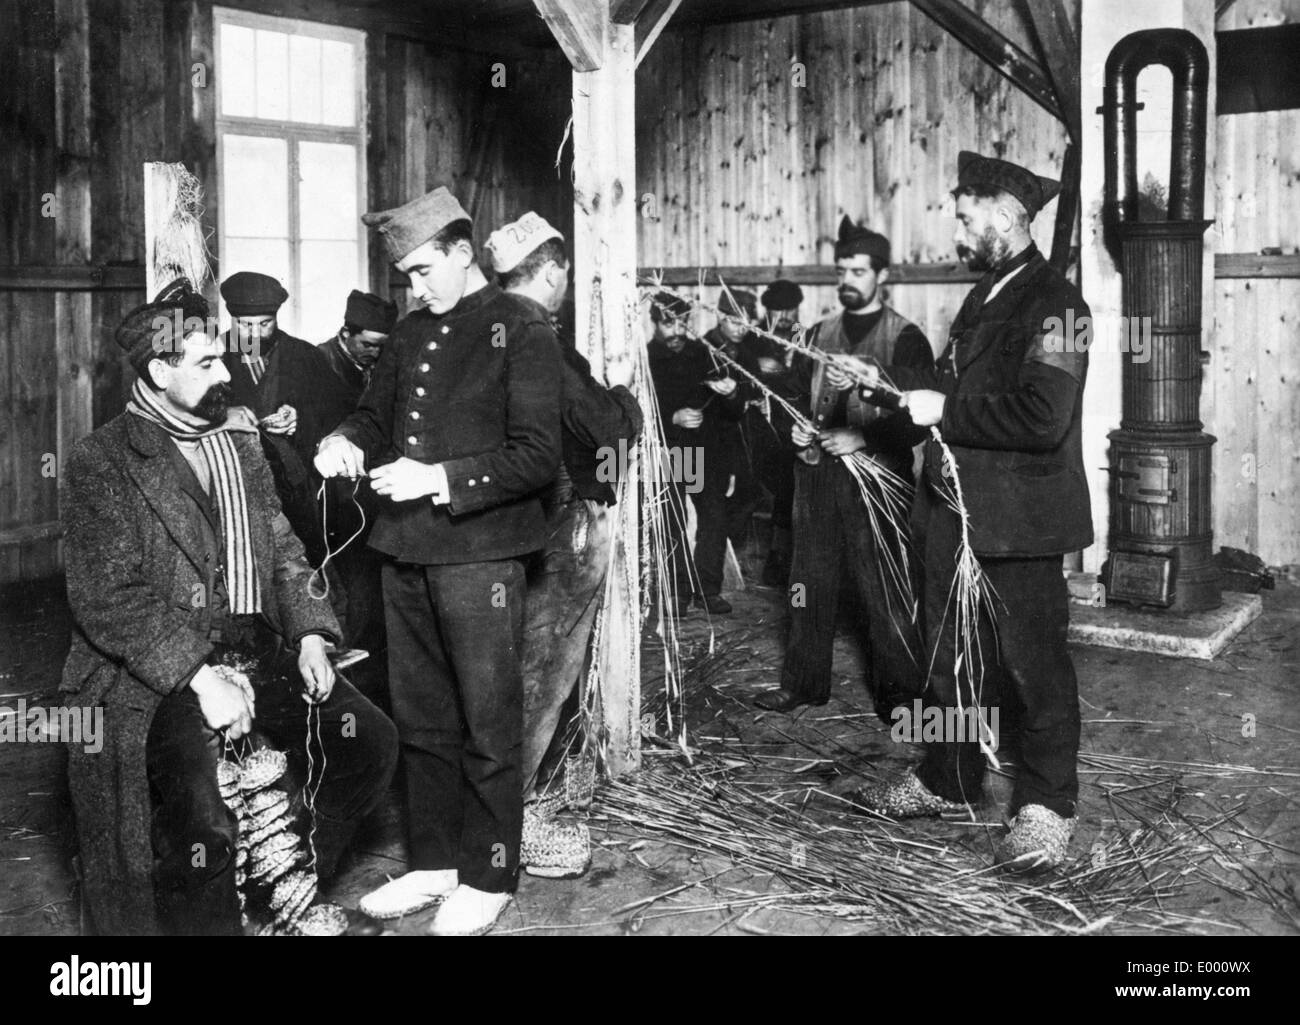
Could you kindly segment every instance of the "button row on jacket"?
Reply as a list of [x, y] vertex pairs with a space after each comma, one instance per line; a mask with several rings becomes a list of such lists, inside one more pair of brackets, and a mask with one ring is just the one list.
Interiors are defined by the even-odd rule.
[[[475, 486], [479, 481], [474, 478], [469, 478], [467, 482], [467, 486]], [[486, 484], [490, 482], [490, 478], [488, 475], [484, 475], [481, 480], [482, 483]]]

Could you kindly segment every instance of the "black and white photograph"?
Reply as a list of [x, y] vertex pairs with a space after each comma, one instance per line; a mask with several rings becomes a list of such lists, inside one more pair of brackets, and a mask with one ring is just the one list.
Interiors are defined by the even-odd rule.
[[375, 948], [294, 950], [299, 938], [349, 936], [961, 937], [963, 960], [975, 937], [1094, 937], [1093, 998], [1238, 1003], [1264, 992], [1236, 943], [1300, 934], [1300, 0], [0, 0], [0, 937], [42, 939], [36, 994], [149, 1003], [149, 987], [209, 937], [285, 937], [278, 958], [383, 964]]

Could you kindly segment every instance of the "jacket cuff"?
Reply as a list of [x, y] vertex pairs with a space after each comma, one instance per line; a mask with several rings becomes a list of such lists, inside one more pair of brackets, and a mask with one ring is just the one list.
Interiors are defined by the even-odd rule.
[[473, 457], [445, 461], [441, 464], [446, 474], [448, 489], [448, 505], [452, 513], [457, 515], [478, 510], [498, 503], [508, 497], [496, 482], [495, 476], [483, 466], [480, 459]]

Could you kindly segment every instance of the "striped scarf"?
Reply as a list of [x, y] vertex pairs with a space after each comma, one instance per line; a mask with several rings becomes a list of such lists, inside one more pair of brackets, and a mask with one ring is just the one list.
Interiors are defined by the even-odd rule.
[[239, 455], [231, 435], [233, 431], [255, 432], [255, 428], [226, 424], [206, 429], [200, 429], [185, 423], [164, 408], [152, 392], [138, 379], [134, 384], [127, 411], [159, 427], [175, 440], [197, 442], [209, 469], [212, 489], [216, 499], [224, 539], [227, 594], [232, 614], [255, 614], [261, 611], [260, 589], [252, 544], [247, 502]]

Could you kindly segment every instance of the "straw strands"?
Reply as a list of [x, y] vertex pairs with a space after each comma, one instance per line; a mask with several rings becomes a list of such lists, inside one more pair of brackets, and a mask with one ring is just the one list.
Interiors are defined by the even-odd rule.
[[159, 287], [178, 278], [184, 277], [196, 291], [200, 291], [211, 274], [208, 249], [201, 221], [202, 210], [201, 183], [182, 163], [152, 163], [147, 166], [147, 200], [149, 204], [149, 221], [153, 236], [149, 256], [151, 276]]
[[1169, 814], [1096, 843], [1088, 859], [1036, 884], [997, 874], [990, 864], [961, 848], [904, 832], [904, 828], [884, 819], [819, 821], [745, 786], [727, 771], [708, 773], [676, 764], [654, 766], [631, 779], [609, 780], [599, 789], [592, 817], [614, 832], [654, 837], [701, 854], [726, 857], [733, 865], [780, 878], [787, 892], [740, 894], [719, 904], [727, 908], [758, 906], [870, 922], [883, 932], [907, 934], [1082, 934], [1119, 926], [1174, 932], [1213, 924], [1162, 907], [1176, 895], [1187, 875], [1209, 857], [1196, 827]]

